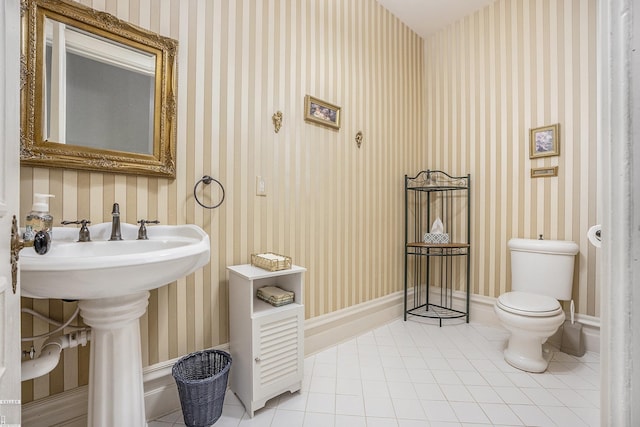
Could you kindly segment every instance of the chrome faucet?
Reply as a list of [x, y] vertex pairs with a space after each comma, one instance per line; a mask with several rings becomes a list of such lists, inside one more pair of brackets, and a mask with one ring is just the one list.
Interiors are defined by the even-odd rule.
[[110, 241], [122, 240], [121, 234], [120, 223], [120, 219], [119, 204], [114, 202], [112, 212], [112, 229], [111, 234]]

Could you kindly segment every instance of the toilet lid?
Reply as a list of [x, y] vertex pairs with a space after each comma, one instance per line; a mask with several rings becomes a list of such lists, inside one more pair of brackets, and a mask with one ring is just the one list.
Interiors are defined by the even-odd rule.
[[554, 298], [547, 296], [523, 292], [514, 291], [503, 294], [498, 298], [497, 305], [502, 309], [511, 313], [537, 317], [549, 316], [553, 316], [563, 311], [558, 301]]

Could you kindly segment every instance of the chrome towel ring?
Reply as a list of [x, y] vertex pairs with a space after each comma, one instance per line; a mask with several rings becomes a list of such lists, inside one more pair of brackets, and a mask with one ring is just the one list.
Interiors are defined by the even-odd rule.
[[[225, 190], [222, 184], [217, 180], [211, 177], [212, 176], [205, 175], [199, 181], [198, 180], [194, 186], [193, 194], [195, 199], [198, 204], [204, 208], [209, 209], [214, 209], [218, 207], [223, 203], [225, 196]], [[204, 204], [198, 199], [197, 192], [197, 188], [200, 183], [204, 183], [206, 186], [212, 182], [216, 182], [220, 187], [222, 192], [222, 196], [220, 200], [217, 204], [209, 206]]]

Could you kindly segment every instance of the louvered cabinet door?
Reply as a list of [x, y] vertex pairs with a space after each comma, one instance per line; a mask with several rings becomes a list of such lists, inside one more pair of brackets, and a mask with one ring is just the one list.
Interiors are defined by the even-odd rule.
[[253, 340], [254, 360], [253, 391], [255, 408], [263, 407], [268, 399], [286, 391], [294, 392], [300, 389], [303, 376], [303, 329], [304, 309], [302, 305], [295, 304], [290, 307], [275, 311], [271, 314], [255, 317], [253, 321]]
[[[240, 399], [249, 415], [253, 417], [255, 411], [265, 406], [267, 400], [286, 392], [294, 392], [301, 389], [303, 375], [304, 355], [304, 276], [305, 268], [294, 265], [289, 269], [272, 272], [247, 264], [227, 267], [229, 274], [229, 308], [230, 350], [233, 361], [230, 376], [230, 388]], [[287, 305], [275, 307], [257, 298], [257, 290], [265, 286], [276, 286], [294, 293], [294, 301]]]

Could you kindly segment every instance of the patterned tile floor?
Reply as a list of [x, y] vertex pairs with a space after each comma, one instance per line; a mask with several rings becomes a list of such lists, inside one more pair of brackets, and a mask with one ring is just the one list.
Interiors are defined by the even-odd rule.
[[[397, 320], [375, 330], [306, 358], [302, 391], [292, 394], [286, 393], [269, 401], [266, 406], [250, 418], [235, 395], [228, 390], [221, 418], [216, 422], [215, 427], [358, 427], [523, 426], [599, 426], [599, 354], [589, 353], [579, 358], [555, 351], [547, 372], [540, 374], [531, 374], [513, 368], [503, 360], [502, 353], [508, 334], [506, 330], [474, 323], [438, 326], [425, 323], [414, 317], [407, 321]], [[182, 413], [178, 411], [149, 423], [149, 427], [184, 426]]]

